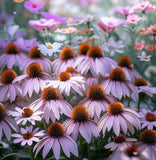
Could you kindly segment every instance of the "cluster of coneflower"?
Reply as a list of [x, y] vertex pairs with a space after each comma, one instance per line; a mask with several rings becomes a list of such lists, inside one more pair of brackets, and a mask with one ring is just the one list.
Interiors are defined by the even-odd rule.
[[[156, 88], [149, 86], [146, 80], [142, 78], [140, 74], [135, 70], [129, 57], [123, 56], [117, 62], [112, 59], [105, 57], [102, 49], [98, 46], [92, 46], [88, 43], [81, 44], [76, 55], [73, 49], [67, 47], [63, 48], [59, 55], [59, 58], [51, 62], [48, 58], [45, 58], [37, 46], [33, 47], [27, 55], [20, 50], [15, 44], [11, 43], [6, 47], [4, 54], [0, 58], [0, 68], [2, 71], [0, 78], [0, 140], [4, 135], [9, 140], [14, 137], [14, 143], [21, 143], [22, 146], [26, 145], [30, 146], [34, 145], [35, 158], [43, 147], [42, 155], [44, 159], [48, 153], [59, 159], [62, 150], [67, 157], [72, 157], [76, 159], [83, 153], [82, 149], [83, 145], [82, 141], [88, 143], [88, 159], [90, 159], [90, 144], [93, 139], [100, 137], [108, 142], [104, 147], [115, 153], [120, 153], [127, 157], [131, 157], [135, 156], [141, 158], [146, 159], [155, 157], [156, 147], [156, 132], [153, 127], [156, 127], [156, 113], [145, 109], [140, 113], [140, 97], [144, 94], [151, 96], [156, 93]], [[19, 75], [12, 69], [16, 67], [23, 74]], [[136, 109], [130, 107], [132, 101], [137, 103]], [[105, 139], [105, 137], [110, 134], [112, 135], [109, 139]], [[43, 125], [38, 126], [39, 122]], [[31, 159], [34, 159], [31, 153]], [[20, 134], [19, 132], [20, 125]]]

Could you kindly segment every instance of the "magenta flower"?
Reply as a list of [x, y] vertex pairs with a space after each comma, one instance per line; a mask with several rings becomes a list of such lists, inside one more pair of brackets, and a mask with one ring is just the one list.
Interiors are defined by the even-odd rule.
[[17, 138], [14, 140], [14, 143], [20, 143], [21, 141], [21, 145], [24, 146], [26, 144], [30, 146], [33, 144], [33, 140], [35, 142], [39, 142], [39, 138], [41, 138], [45, 134], [43, 130], [38, 132], [39, 128], [37, 128], [33, 130], [33, 126], [31, 125], [29, 128], [27, 125], [26, 129], [22, 128], [20, 129], [21, 133], [22, 134], [12, 134], [12, 138], [13, 137]]
[[55, 25], [58, 25], [60, 23], [58, 22], [53, 19], [48, 20], [43, 18], [39, 19], [41, 20], [31, 20], [29, 21], [29, 25], [36, 29], [37, 31], [41, 31], [41, 30], [49, 28], [47, 29], [51, 29], [55, 27]]
[[66, 130], [67, 135], [68, 134], [72, 134], [73, 139], [76, 140], [78, 135], [79, 132], [83, 138], [88, 142], [86, 143], [90, 143], [91, 141], [92, 133], [94, 137], [98, 137], [99, 135], [96, 124], [93, 120], [90, 119], [90, 116], [86, 107], [82, 105], [79, 105], [75, 107], [74, 108], [71, 114], [71, 119], [69, 119], [64, 122], [64, 126]]
[[98, 20], [98, 24], [104, 31], [109, 32], [113, 32], [115, 29], [116, 28], [124, 25], [125, 21], [122, 19], [117, 18], [113, 17], [101, 17], [99, 21]]
[[76, 142], [67, 134], [62, 124], [57, 122], [53, 123], [48, 127], [47, 132], [43, 138], [36, 144], [33, 150], [34, 151], [36, 150], [35, 158], [43, 146], [43, 148], [42, 155], [44, 160], [46, 156], [52, 148], [55, 158], [58, 160], [60, 156], [60, 152], [62, 147], [62, 150], [68, 158], [69, 156], [70, 158], [70, 152], [76, 156], [78, 157], [78, 150]]
[[134, 126], [137, 130], [140, 129], [140, 124], [139, 117], [140, 117], [138, 113], [132, 109], [128, 108], [124, 108], [123, 104], [119, 102], [112, 102], [114, 103], [110, 103], [108, 107], [108, 112], [104, 114], [98, 123], [98, 130], [100, 133], [102, 129], [103, 134], [104, 136], [107, 129], [108, 131], [108, 132], [113, 128], [115, 135], [119, 136], [120, 132], [121, 134], [121, 129], [126, 134], [128, 130], [133, 134], [134, 134]]
[[37, 40], [37, 38], [27, 39], [25, 39], [21, 37], [20, 37], [14, 42], [18, 47], [20, 49], [26, 51], [31, 51], [29, 50], [33, 48], [33, 47], [38, 45], [39, 43]]
[[109, 103], [114, 102], [115, 100], [112, 96], [105, 94], [104, 90], [103, 89], [100, 85], [94, 85], [90, 87], [87, 92], [87, 98], [86, 98], [79, 102], [79, 104], [83, 105], [87, 108], [91, 118], [95, 118], [97, 117], [99, 119], [102, 112], [108, 111], [107, 110]]
[[0, 18], [0, 27], [1, 29], [5, 26], [9, 24], [13, 23], [13, 16], [8, 15], [4, 10], [2, 13], [1, 11]]
[[60, 23], [58, 24], [66, 23], [67, 19], [66, 17], [62, 17], [58, 15], [52, 15], [51, 13], [45, 12], [41, 12], [41, 14], [44, 18], [48, 20], [52, 19], [58, 22]]
[[135, 14], [130, 14], [132, 15], [128, 15], [127, 18], [127, 22], [129, 23], [133, 23], [134, 24], [141, 20], [142, 18]]
[[14, 120], [9, 116], [8, 117], [7, 112], [4, 106], [2, 106], [4, 105], [0, 103], [0, 141], [2, 137], [3, 132], [4, 133], [7, 139], [10, 140], [11, 136], [11, 127], [14, 131], [18, 132], [18, 127]]
[[24, 6], [26, 9], [33, 13], [39, 13], [39, 10], [43, 8], [44, 8], [44, 3], [35, 1], [36, 0], [31, 0], [29, 1], [25, 1]]
[[132, 7], [132, 10], [136, 11], [135, 12], [143, 10], [146, 10], [150, 4], [150, 2], [148, 1], [142, 1], [136, 4]]

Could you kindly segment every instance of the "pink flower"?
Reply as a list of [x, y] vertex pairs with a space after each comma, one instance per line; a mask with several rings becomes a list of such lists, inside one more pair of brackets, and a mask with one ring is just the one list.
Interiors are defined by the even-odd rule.
[[86, 107], [82, 105], [79, 105], [75, 107], [74, 108], [71, 114], [71, 119], [69, 119], [64, 122], [64, 126], [67, 134], [72, 134], [73, 139], [76, 140], [78, 135], [79, 132], [83, 138], [88, 142], [86, 143], [90, 143], [92, 135], [92, 134], [96, 137], [100, 136], [99, 135], [97, 130], [96, 123], [90, 119], [90, 116]]
[[66, 28], [58, 29], [54, 32], [65, 33], [70, 34], [71, 33], [78, 32], [77, 28], [73, 27], [68, 27], [70, 28]]
[[122, 152], [125, 148], [129, 147], [136, 141], [138, 140], [134, 138], [127, 138], [123, 135], [118, 135], [120, 136], [116, 136], [113, 138], [113, 142], [108, 143], [110, 144], [105, 145], [105, 148], [108, 149], [109, 149], [114, 152], [118, 153]]
[[48, 124], [50, 119], [51, 119], [54, 123], [56, 119], [59, 120], [60, 118], [60, 114], [64, 114], [69, 117], [72, 111], [72, 107], [69, 103], [62, 99], [62, 98], [56, 88], [50, 87], [46, 88], [44, 88], [43, 92], [42, 90], [41, 98], [40, 98], [36, 100], [31, 104], [30, 103], [30, 108], [37, 111], [43, 111], [43, 117], [44, 117], [47, 124]]
[[128, 15], [127, 18], [127, 22], [129, 23], [133, 23], [134, 24], [141, 20], [142, 18], [135, 14], [130, 14], [132, 15]]
[[2, 134], [3, 132], [9, 141], [11, 137], [11, 127], [14, 131], [18, 132], [18, 127], [14, 120], [9, 116], [7, 114], [5, 107], [4, 108], [3, 104], [0, 103], [0, 141], [2, 137]]
[[[105, 75], [101, 81], [100, 85], [104, 88], [106, 94], [112, 94], [112, 95], [120, 100], [121, 100], [122, 97], [131, 97], [134, 101], [138, 101], [138, 93], [136, 88], [131, 81], [127, 78], [125, 73], [123, 69], [119, 68], [114, 68], [116, 69], [113, 69], [110, 73]], [[133, 97], [132, 95], [133, 92]]]
[[1, 101], [5, 101], [9, 100], [12, 104], [13, 101], [15, 101], [16, 96], [21, 96], [21, 91], [22, 93], [21, 86], [19, 86], [19, 84], [13, 81], [17, 78], [17, 75], [14, 70], [10, 69], [5, 69], [7, 70], [3, 71], [0, 77], [0, 101], [3, 102]]
[[102, 112], [108, 111], [107, 110], [109, 103], [113, 102], [116, 100], [113, 97], [107, 94], [106, 95], [103, 89], [100, 85], [94, 85], [90, 87], [87, 92], [87, 98], [86, 98], [79, 102], [79, 104], [83, 105], [87, 108], [91, 118], [95, 118], [97, 117], [99, 119]]
[[133, 13], [133, 12], [129, 6], [119, 6], [115, 8], [115, 13], [121, 15], [122, 16], [126, 16]]
[[35, 1], [36, 0], [31, 0], [29, 1], [25, 1], [24, 6], [26, 9], [33, 13], [39, 13], [39, 10], [43, 8], [44, 8], [44, 3]]
[[139, 117], [140, 117], [138, 113], [132, 109], [128, 108], [124, 108], [123, 104], [120, 102], [112, 102], [114, 103], [110, 103], [108, 107], [108, 112], [104, 114], [98, 123], [98, 130], [100, 133], [102, 129], [103, 134], [104, 136], [107, 129], [109, 133], [112, 128], [115, 134], [115, 135], [119, 136], [121, 132], [121, 128], [126, 135], [128, 129], [133, 135], [134, 133], [134, 126], [136, 129], [140, 129], [140, 124]]
[[13, 68], [13, 66], [18, 66], [21, 71], [23, 70], [23, 62], [27, 59], [27, 55], [25, 54], [20, 50], [19, 49], [14, 43], [11, 43], [7, 45], [5, 49], [5, 53], [4, 54], [0, 56], [0, 68], [4, 68], [5, 65], [7, 65], [7, 68]]
[[135, 49], [138, 50], [142, 50], [144, 47], [145, 46], [145, 42], [138, 42], [140, 43], [135, 43]]
[[13, 137], [17, 138], [14, 140], [14, 143], [20, 143], [21, 141], [21, 145], [24, 146], [26, 144], [28, 144], [30, 147], [33, 143], [33, 141], [35, 142], [39, 142], [39, 138], [43, 136], [44, 136], [44, 132], [43, 130], [38, 132], [39, 128], [37, 128], [33, 130], [33, 126], [31, 125], [29, 128], [27, 125], [26, 129], [22, 128], [20, 129], [21, 133], [22, 134], [12, 134], [12, 138]]
[[47, 134], [46, 132], [45, 135], [35, 146], [33, 150], [34, 151], [36, 150], [35, 158], [43, 146], [43, 149], [42, 154], [44, 160], [46, 156], [52, 148], [54, 156], [57, 160], [60, 158], [61, 147], [62, 149], [62, 150], [69, 159], [70, 155], [70, 152], [76, 156], [78, 157], [78, 150], [76, 142], [67, 134], [62, 124], [58, 122], [57, 122], [50, 124], [47, 130]]
[[151, 4], [150, 3], [146, 9], [149, 11], [154, 11], [156, 8], [156, 6], [155, 6]]
[[84, 7], [92, 4], [95, 3], [99, 2], [101, 0], [77, 0], [77, 1], [79, 5]]
[[77, 71], [81, 73], [82, 74], [87, 74], [89, 70], [94, 77], [99, 77], [100, 75], [103, 76], [107, 73], [108, 73], [114, 68], [118, 65], [116, 63], [113, 59], [105, 57], [104, 56], [102, 49], [98, 46], [91, 46], [87, 52], [87, 56], [80, 56], [83, 58], [77, 57], [75, 62], [74, 63], [74, 67], [76, 67]]
[[41, 12], [41, 14], [44, 18], [48, 20], [52, 19], [58, 22], [60, 23], [58, 24], [66, 23], [67, 19], [66, 17], [62, 17], [58, 15], [52, 15], [51, 13], [45, 12]]
[[135, 4], [132, 8], [132, 10], [137, 11], [135, 12], [142, 10], [146, 10], [150, 3], [149, 1], [142, 1], [139, 3]]
[[54, 28], [56, 24], [57, 25], [60, 23], [52, 19], [49, 20], [42, 18], [39, 20], [31, 20], [29, 21], [29, 25], [36, 29], [38, 31], [40, 31], [47, 28], [50, 29]]
[[109, 32], [113, 32], [115, 29], [116, 28], [124, 25], [125, 21], [122, 19], [117, 18], [113, 17], [102, 17], [98, 22], [98, 24], [104, 31]]

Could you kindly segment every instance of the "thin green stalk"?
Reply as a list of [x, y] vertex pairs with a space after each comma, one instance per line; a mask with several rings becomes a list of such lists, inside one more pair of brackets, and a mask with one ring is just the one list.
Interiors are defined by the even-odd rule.
[[141, 98], [139, 93], [138, 103], [137, 106], [139, 112], [140, 110], [140, 106], [141, 101], [140, 97]]
[[82, 142], [83, 140], [81, 134], [79, 134], [80, 142], [80, 152], [82, 155], [83, 151], [83, 146]]
[[45, 119], [43, 119], [42, 123], [43, 121], [43, 124], [44, 130], [47, 130], [47, 125], [45, 121]]
[[29, 146], [29, 152], [31, 160], [33, 160], [32, 149], [31, 151], [31, 146]]
[[77, 160], [77, 158], [78, 157], [74, 156], [74, 160]]
[[91, 144], [87, 143], [88, 155], [88, 160], [91, 160], [91, 156], [90, 149], [90, 145]]

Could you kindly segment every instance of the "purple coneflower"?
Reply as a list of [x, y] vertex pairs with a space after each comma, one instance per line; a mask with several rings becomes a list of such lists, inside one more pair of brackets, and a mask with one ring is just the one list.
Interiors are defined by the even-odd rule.
[[[98, 124], [98, 128], [99, 132], [103, 131], [103, 135], [105, 135], [106, 129], [107, 129], [109, 133], [112, 127], [115, 134], [115, 135], [119, 136], [121, 130], [122, 129], [125, 134], [126, 134], [128, 130], [133, 134], [134, 134], [134, 126], [136, 129], [140, 129], [140, 127], [139, 114], [135, 111], [132, 109], [128, 108], [124, 108], [123, 104], [119, 102], [112, 102], [114, 103], [110, 103], [108, 107], [108, 112], [103, 115]], [[120, 127], [121, 125], [121, 128]]]
[[134, 84], [136, 87], [138, 91], [137, 93], [143, 92], [144, 93], [152, 97], [154, 93], [155, 95], [156, 93], [156, 87], [153, 87], [149, 86], [146, 80], [142, 78], [139, 78], [135, 80]]
[[[76, 63], [75, 64], [76, 69], [82, 74], [87, 74], [88, 71], [90, 71], [94, 77], [101, 76], [99, 75], [103, 76], [107, 73], [108, 73], [117, 66], [116, 62], [113, 60], [109, 58], [105, 57], [103, 57], [103, 52], [101, 48], [97, 46], [92, 46], [87, 52], [87, 56], [84, 56], [84, 58], [78, 59]], [[81, 62], [78, 61], [82, 60], [81, 61]]]
[[100, 118], [101, 112], [103, 112], [107, 111], [108, 106], [110, 103], [115, 101], [115, 100], [112, 96], [105, 94], [104, 89], [99, 85], [94, 85], [90, 87], [87, 92], [87, 98], [83, 99], [79, 104], [84, 105], [86, 107], [87, 107], [89, 113], [91, 118], [96, 117]]
[[142, 109], [140, 113], [139, 112], [140, 116], [140, 121], [142, 125], [142, 129], [143, 128], [147, 127], [147, 129], [154, 129], [152, 128], [156, 127], [156, 111], [153, 112], [148, 109]]
[[5, 49], [5, 53], [4, 54], [0, 56], [0, 68], [5, 66], [6, 64], [8, 68], [13, 68], [13, 66], [18, 66], [21, 71], [22, 71], [23, 67], [23, 63], [28, 57], [20, 50], [18, 48], [14, 43], [11, 43], [7, 45]]
[[41, 149], [43, 146], [43, 150], [42, 155], [44, 159], [49, 152], [52, 148], [55, 158], [58, 160], [60, 156], [61, 147], [67, 157], [70, 157], [70, 152], [74, 154], [76, 156], [78, 156], [78, 150], [77, 145], [73, 139], [68, 135], [67, 134], [62, 124], [58, 122], [54, 122], [56, 123], [53, 123], [49, 126], [45, 135], [35, 146], [33, 150], [34, 152], [36, 149], [36, 153], [35, 155], [36, 157], [38, 153]]
[[137, 71], [133, 69], [133, 65], [129, 57], [125, 56], [123, 56], [119, 58], [118, 62], [118, 66], [122, 68], [124, 71], [127, 79], [131, 81], [135, 79], [133, 78], [141, 78], [141, 76]]
[[22, 75], [17, 77], [15, 81], [17, 82], [17, 81], [22, 84], [22, 93], [23, 91], [22, 95], [24, 96], [29, 95], [30, 98], [34, 92], [37, 94], [45, 88], [46, 84], [46, 80], [50, 79], [51, 76], [43, 71], [43, 69], [40, 64], [33, 62], [35, 63], [31, 63], [27, 68], [26, 71], [27, 72]]
[[59, 73], [64, 71], [68, 68], [66, 67], [73, 67], [74, 61], [75, 61], [74, 56], [75, 52], [74, 54], [74, 50], [69, 47], [64, 47], [66, 48], [63, 48], [59, 55], [59, 59], [57, 59], [54, 61], [53, 61], [52, 65], [54, 74], [55, 73]]
[[4, 133], [8, 140], [10, 140], [11, 136], [11, 127], [14, 131], [18, 132], [18, 127], [14, 120], [9, 116], [7, 114], [5, 107], [4, 108], [3, 104], [0, 103], [0, 141], [2, 137], [2, 130], [3, 132]]
[[64, 123], [64, 124], [67, 134], [72, 134], [73, 139], [76, 140], [79, 132], [83, 138], [88, 142], [86, 143], [90, 143], [91, 141], [92, 133], [95, 137], [99, 137], [97, 136], [99, 135], [97, 129], [96, 124], [93, 120], [89, 119], [90, 117], [88, 111], [86, 107], [82, 105], [77, 105], [73, 110], [71, 115], [71, 119], [66, 120]]
[[62, 72], [58, 75], [58, 79], [56, 75], [57, 80], [53, 80], [47, 81], [47, 86], [52, 86], [59, 89], [59, 90], [61, 94], [64, 93], [68, 96], [70, 95], [71, 91], [74, 91], [80, 95], [83, 96], [83, 93], [82, 93], [85, 89], [85, 82], [84, 77], [80, 76], [71, 76], [71, 74], [67, 72]]
[[144, 150], [148, 152], [150, 157], [150, 160], [155, 160], [156, 154], [156, 131], [154, 130], [147, 129], [142, 132], [141, 133], [139, 137], [139, 142], [135, 143], [140, 147], [138, 148], [142, 151], [144, 151]]
[[56, 88], [50, 87], [46, 88], [44, 88], [43, 92], [42, 90], [41, 98], [38, 99], [31, 104], [30, 103], [30, 107], [34, 109], [35, 110], [39, 110], [44, 112], [43, 115], [45, 119], [46, 123], [49, 123], [49, 119], [51, 119], [54, 123], [56, 118], [58, 121], [60, 118], [60, 114], [62, 114], [62, 113], [69, 117], [70, 117], [72, 110], [72, 106], [64, 100], [63, 100], [59, 94], [59, 93]]
[[27, 125], [26, 129], [22, 128], [20, 129], [21, 133], [22, 134], [12, 134], [12, 137], [18, 138], [14, 140], [14, 143], [20, 143], [21, 141], [21, 145], [24, 146], [26, 144], [28, 144], [30, 147], [33, 143], [33, 141], [35, 142], [39, 142], [39, 137], [40, 139], [43, 135], [44, 137], [44, 132], [43, 130], [38, 132], [39, 128], [37, 128], [33, 130], [33, 126], [29, 126], [29, 128]]
[[1, 101], [5, 101], [9, 100], [11, 103], [15, 100], [16, 96], [21, 96], [21, 87], [15, 82], [13, 81], [16, 79], [17, 75], [14, 70], [10, 69], [5, 69], [7, 70], [3, 71], [0, 77], [0, 101], [3, 102]]
[[42, 111], [38, 111], [35, 109], [29, 107], [25, 107], [21, 109], [22, 108], [17, 107], [16, 106], [15, 111], [10, 111], [9, 114], [13, 116], [17, 124], [23, 123], [21, 124], [24, 125], [28, 122], [29, 122], [33, 125], [35, 125], [35, 121], [41, 121], [42, 119], [42, 117], [41, 117], [43, 113]]
[[116, 136], [113, 138], [113, 142], [108, 143], [110, 144], [105, 145], [105, 148], [108, 149], [109, 149], [114, 152], [121, 152], [127, 147], [132, 145], [133, 143], [134, 142], [138, 140], [134, 138], [126, 138], [126, 136], [122, 135], [118, 135], [120, 136]]
[[52, 62], [47, 58], [43, 57], [43, 55], [39, 49], [39, 48], [38, 46], [34, 46], [33, 49], [32, 47], [28, 54], [29, 58], [24, 62], [24, 68], [26, 69], [31, 63], [35, 62], [40, 64], [45, 72], [50, 73], [52, 72]]
[[[128, 80], [125, 73], [123, 69], [119, 68], [114, 68], [116, 69], [113, 69], [110, 73], [105, 75], [104, 77], [104, 81], [101, 83], [100, 84], [104, 89], [106, 94], [112, 94], [112, 95], [120, 100], [122, 97], [126, 97], [126, 96], [130, 98], [130, 96], [133, 100], [137, 101], [138, 99], [137, 89], [136, 88], [131, 81]], [[133, 92], [133, 97], [132, 95]]]

